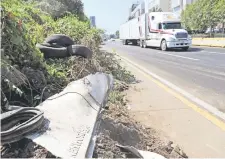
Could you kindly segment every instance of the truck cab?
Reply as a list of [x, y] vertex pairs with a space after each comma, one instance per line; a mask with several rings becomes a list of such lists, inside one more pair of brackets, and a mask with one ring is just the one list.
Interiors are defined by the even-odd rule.
[[135, 11], [134, 18], [129, 20], [125, 23], [120, 26], [120, 38], [125, 46], [129, 43], [133, 43], [131, 44], [135, 45], [139, 44], [142, 47], [157, 47], [161, 48], [161, 50], [165, 51], [170, 48], [180, 48], [186, 51], [191, 46], [192, 42], [191, 36], [190, 36], [186, 30], [182, 28], [181, 22], [179, 18], [174, 13], [170, 12], [153, 12], [149, 13], [141, 12], [141, 11], [138, 6]]
[[144, 25], [148, 27], [142, 31], [146, 31], [144, 36], [140, 38], [140, 45], [143, 47], [151, 46], [154, 47], [159, 47], [164, 51], [165, 51], [169, 48], [180, 48], [184, 50], [188, 50], [192, 42], [191, 36], [187, 34], [189, 33], [184, 29], [183, 29], [179, 18], [174, 14], [170, 12], [151, 12], [153, 13], [148, 13], [146, 19], [143, 24]]

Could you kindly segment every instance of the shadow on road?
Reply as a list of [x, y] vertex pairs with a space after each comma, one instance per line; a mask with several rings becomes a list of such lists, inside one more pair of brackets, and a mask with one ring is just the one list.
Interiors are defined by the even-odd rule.
[[177, 48], [178, 49], [169, 49], [169, 51], [178, 52], [201, 52], [203, 50], [205, 49], [199, 48], [190, 48], [186, 51], [185, 51], [181, 49]]
[[[200, 52], [205, 49], [201, 48], [191, 47], [186, 51], [185, 51], [179, 48], [168, 49], [168, 51], [177, 52]], [[156, 47], [152, 47], [148, 46], [147, 48], [157, 50], [162, 50], [160, 48]], [[129, 43], [128, 46], [130, 46], [141, 47], [138, 45], [134, 45], [136, 44]]]
[[[205, 49], [199, 48], [190, 48], [186, 51], [183, 50], [179, 48], [175, 48], [171, 49], [172, 48], [168, 49], [168, 51], [175, 52], [201, 52], [203, 50]], [[157, 50], [162, 50], [160, 48], [156, 47], [149, 47], [149, 46], [146, 48]]]
[[[200, 52], [206, 49], [202, 48], [198, 47], [200, 48], [197, 47], [191, 47], [186, 51], [185, 51], [179, 48], [168, 49], [168, 51], [173, 52], [188, 52], [186, 53], [191, 52], [193, 53], [194, 52]], [[110, 44], [121, 44], [121, 46], [128, 46], [141, 47], [139, 45], [135, 45], [131, 43], [130, 43], [127, 45], [122, 45], [122, 43], [118, 42], [110, 42], [105, 45], [112, 43]], [[147, 49], [152, 49], [158, 51], [156, 50], [160, 51], [161, 49], [157, 47], [149, 47], [148, 45]]]

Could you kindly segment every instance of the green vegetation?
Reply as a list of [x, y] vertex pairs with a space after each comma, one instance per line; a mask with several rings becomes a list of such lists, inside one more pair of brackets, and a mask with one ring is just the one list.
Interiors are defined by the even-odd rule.
[[[9, 104], [13, 105], [28, 106], [35, 106], [50, 96], [60, 91], [71, 81], [73, 81], [95, 72], [104, 72], [113, 74], [118, 81], [130, 82], [133, 76], [121, 67], [113, 54], [100, 51], [99, 46], [101, 42], [101, 36], [102, 30], [91, 28], [89, 21], [81, 18], [82, 16], [83, 4], [79, 5], [74, 5], [78, 8], [73, 12], [73, 8], [66, 8], [64, 13], [59, 16], [53, 16], [51, 12], [41, 10], [36, 6], [41, 3], [18, 0], [3, 0], [1, 4], [1, 18], [2, 22], [1, 26], [2, 44], [1, 57], [2, 55], [1, 64], [2, 75], [1, 91], [2, 99], [1, 101], [2, 109]], [[42, 43], [46, 37], [54, 33], [60, 33], [68, 35], [78, 44], [83, 44], [89, 47], [94, 52], [93, 56], [90, 60], [75, 56], [62, 59], [44, 59], [42, 53], [34, 46], [38, 43]], [[70, 4], [69, 0], [65, 1], [57, 0], [57, 2], [64, 3]], [[74, 2], [76, 0], [70, 0]], [[51, 1], [45, 1], [49, 3]]]
[[[40, 8], [43, 11], [50, 14], [52, 17], [52, 18], [56, 19], [61, 18], [71, 13], [71, 14], [76, 15], [79, 19], [80, 20], [84, 21], [88, 21], [88, 18], [85, 16], [83, 8], [83, 4], [81, 0], [29, 0], [27, 1], [34, 4], [36, 8]], [[55, 7], [52, 7], [53, 6]]]
[[119, 31], [118, 29], [115, 33], [116, 38], [119, 39], [120, 35]]
[[225, 19], [225, 0], [199, 0], [188, 6], [187, 7], [182, 13], [182, 21], [187, 29], [190, 30], [201, 30], [199, 31], [205, 30], [210, 27], [212, 28], [217, 25], [220, 24], [222, 24], [224, 29]]

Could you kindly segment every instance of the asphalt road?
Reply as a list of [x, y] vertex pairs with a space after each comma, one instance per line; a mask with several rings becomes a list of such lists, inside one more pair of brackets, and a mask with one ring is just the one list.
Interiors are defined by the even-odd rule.
[[103, 44], [103, 49], [110, 50], [115, 49], [118, 53], [132, 61], [142, 66], [161, 77], [174, 84], [193, 95], [223, 112], [225, 112], [225, 49], [219, 48], [196, 47], [192, 47], [187, 51], [176, 50], [172, 50], [165, 52], [155, 48], [141, 48], [138, 46], [127, 45], [127, 46], [122, 45], [122, 42], [107, 42], [104, 46]]

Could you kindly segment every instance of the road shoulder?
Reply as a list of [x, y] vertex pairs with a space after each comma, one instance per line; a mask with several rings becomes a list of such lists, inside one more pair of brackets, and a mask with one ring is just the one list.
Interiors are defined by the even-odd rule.
[[179, 144], [190, 157], [225, 157], [225, 133], [209, 121], [196, 112], [191, 109], [179, 100], [158, 86], [153, 82], [144, 76], [140, 71], [136, 69], [128, 63], [123, 63], [137, 78], [141, 82], [132, 86], [127, 93], [127, 98], [129, 102], [130, 113], [131, 113], [134, 119], [140, 122], [144, 125], [148, 127], [152, 127], [162, 132], [168, 136], [172, 140]]

